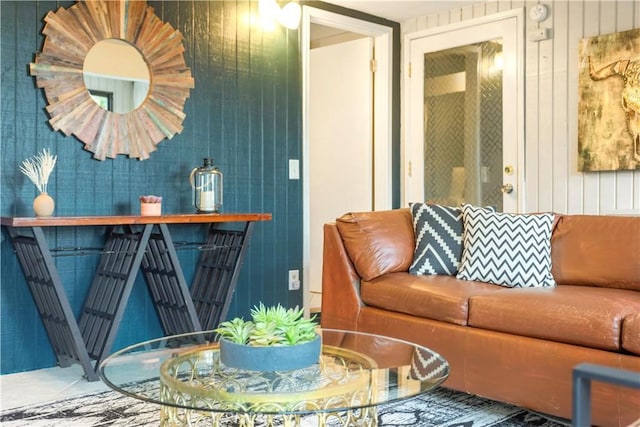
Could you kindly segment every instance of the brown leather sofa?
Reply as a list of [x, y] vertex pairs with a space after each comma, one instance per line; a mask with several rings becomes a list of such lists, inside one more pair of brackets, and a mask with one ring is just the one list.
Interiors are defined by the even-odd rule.
[[[450, 372], [445, 387], [509, 403], [550, 415], [570, 419], [572, 412], [572, 368], [580, 363], [586, 362], [628, 370], [640, 373], [640, 217], [557, 215], [551, 242], [552, 273], [558, 286], [550, 288], [508, 288], [487, 283], [459, 280], [452, 276], [416, 276], [408, 273], [415, 245], [410, 209], [347, 214], [324, 226], [323, 282], [321, 323], [323, 327], [368, 332], [409, 340], [437, 351], [450, 362]], [[600, 426], [626, 426], [640, 419], [640, 391], [596, 382], [592, 385], [592, 422]]]

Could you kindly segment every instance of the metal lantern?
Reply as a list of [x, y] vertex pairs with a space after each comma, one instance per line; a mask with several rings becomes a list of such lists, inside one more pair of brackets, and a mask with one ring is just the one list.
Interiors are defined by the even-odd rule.
[[194, 204], [198, 213], [215, 213], [219, 212], [223, 203], [223, 173], [215, 166], [213, 166], [213, 158], [203, 158], [203, 166], [192, 170], [190, 176], [190, 182], [194, 192]]

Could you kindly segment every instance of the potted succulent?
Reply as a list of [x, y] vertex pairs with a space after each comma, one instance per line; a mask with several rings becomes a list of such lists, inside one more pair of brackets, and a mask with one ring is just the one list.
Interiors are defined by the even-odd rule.
[[248, 370], [265, 371], [283, 371], [303, 368], [313, 365], [318, 361], [321, 346], [320, 337], [316, 331], [318, 324], [314, 318], [303, 318], [303, 309], [287, 309], [279, 304], [273, 307], [267, 307], [261, 303], [251, 310], [251, 320], [236, 318], [221, 323], [218, 328], [213, 331], [219, 335], [221, 363], [229, 367]]

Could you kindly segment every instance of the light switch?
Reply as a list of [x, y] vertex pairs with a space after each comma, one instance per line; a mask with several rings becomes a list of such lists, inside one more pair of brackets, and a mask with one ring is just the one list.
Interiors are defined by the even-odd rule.
[[292, 180], [298, 180], [299, 178], [299, 160], [297, 159], [289, 159], [289, 179]]

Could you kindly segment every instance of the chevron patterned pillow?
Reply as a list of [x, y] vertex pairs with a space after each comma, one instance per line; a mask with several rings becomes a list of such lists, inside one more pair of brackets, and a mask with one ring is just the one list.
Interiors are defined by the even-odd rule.
[[462, 208], [464, 229], [462, 258], [457, 278], [467, 280], [481, 281], [509, 287], [552, 287], [556, 285], [551, 272], [551, 235], [554, 215], [550, 213], [544, 214], [514, 214], [490, 212], [485, 209], [463, 204]]
[[462, 254], [462, 235], [463, 231], [462, 210], [459, 208], [421, 203], [412, 203], [411, 209], [416, 240], [416, 244], [413, 261], [408, 272], [415, 275], [456, 275]]

